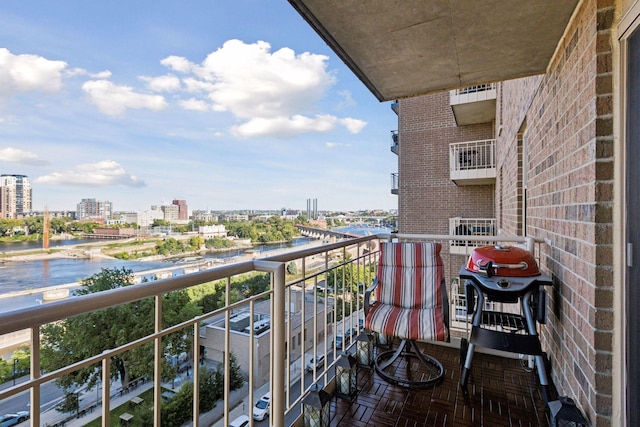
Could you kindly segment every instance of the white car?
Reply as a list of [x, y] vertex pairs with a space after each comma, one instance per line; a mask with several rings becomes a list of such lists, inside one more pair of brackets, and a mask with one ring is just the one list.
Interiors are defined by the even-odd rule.
[[4, 415], [0, 416], [0, 427], [7, 427], [19, 424], [29, 419], [30, 415], [29, 411], [18, 411], [17, 413], [9, 414]]
[[262, 396], [255, 405], [253, 409], [253, 419], [258, 421], [262, 421], [269, 415], [270, 401], [270, 394], [269, 392]]
[[245, 427], [249, 425], [249, 417], [246, 415], [241, 415], [232, 421], [229, 425], [229, 427]]
[[316, 357], [311, 359], [305, 368], [307, 372], [312, 372], [324, 366], [325, 355], [319, 355]]

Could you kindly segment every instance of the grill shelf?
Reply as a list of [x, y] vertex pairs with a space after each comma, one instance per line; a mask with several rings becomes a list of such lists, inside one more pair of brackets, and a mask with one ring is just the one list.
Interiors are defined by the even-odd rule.
[[500, 327], [507, 329], [515, 333], [515, 332], [525, 330], [526, 326], [526, 319], [521, 315], [510, 313], [494, 311], [482, 311], [482, 317], [481, 326]]

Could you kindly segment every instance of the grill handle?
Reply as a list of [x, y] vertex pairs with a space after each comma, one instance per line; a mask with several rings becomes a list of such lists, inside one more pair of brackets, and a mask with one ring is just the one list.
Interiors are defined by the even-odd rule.
[[479, 272], [487, 277], [493, 277], [496, 271], [492, 270], [500, 268], [503, 269], [522, 270], [526, 270], [529, 264], [524, 261], [517, 264], [504, 264], [494, 263], [493, 261], [489, 260], [483, 263], [484, 260], [478, 259], [475, 264], [478, 266]]

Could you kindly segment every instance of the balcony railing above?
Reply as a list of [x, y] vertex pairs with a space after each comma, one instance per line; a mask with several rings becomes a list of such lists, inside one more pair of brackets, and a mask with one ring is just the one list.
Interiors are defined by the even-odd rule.
[[391, 176], [391, 194], [398, 195], [399, 193], [399, 174], [397, 173], [392, 173]]
[[[492, 237], [496, 235], [496, 222], [495, 218], [469, 218], [455, 217], [449, 219], [449, 234], [457, 236], [490, 236]], [[490, 240], [484, 241], [470, 241], [462, 240], [454, 240], [450, 241], [450, 253], [454, 254], [468, 254], [471, 248], [490, 244]]]
[[458, 185], [485, 185], [495, 183], [496, 175], [495, 148], [496, 139], [483, 140], [455, 143], [450, 144], [450, 179]]
[[450, 91], [450, 102], [455, 118], [456, 122], [459, 126], [489, 122], [495, 119], [496, 109], [496, 85], [494, 83], [472, 86]]
[[399, 108], [399, 104], [398, 100], [396, 100], [391, 103], [391, 108], [397, 115], [398, 113]]
[[399, 135], [397, 130], [392, 130], [391, 133], [391, 151], [397, 155], [399, 154]]

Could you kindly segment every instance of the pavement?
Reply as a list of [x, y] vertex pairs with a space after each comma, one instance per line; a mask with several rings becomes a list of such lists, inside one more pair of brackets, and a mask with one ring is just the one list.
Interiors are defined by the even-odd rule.
[[[239, 389], [232, 391], [229, 398], [229, 422], [243, 414], [250, 416], [252, 415], [252, 409], [249, 405], [248, 384], [246, 381], [244, 386]], [[210, 411], [200, 415], [200, 425], [212, 427], [224, 427], [224, 409], [225, 405], [220, 402]], [[119, 394], [111, 397], [110, 404], [111, 410], [127, 403], [134, 397], [141, 394], [149, 389], [153, 388], [153, 382], [148, 382], [137, 387], [134, 391], [124, 394]], [[64, 423], [65, 427], [81, 427], [102, 416], [101, 405], [91, 411], [87, 411], [84, 415], [78, 418], [72, 418]], [[61, 422], [72, 415], [58, 412], [54, 408], [41, 413], [41, 425], [46, 426], [50, 426]], [[266, 393], [270, 391], [270, 385], [268, 382], [254, 391], [254, 404]], [[95, 402], [95, 389], [85, 392], [87, 402]], [[194, 424], [191, 421], [182, 427], [189, 427]], [[31, 424], [27, 421], [19, 426], [27, 426]], [[170, 389], [172, 383], [162, 384]], [[296, 372], [299, 378], [301, 372]], [[180, 386], [176, 385], [176, 391]], [[294, 371], [292, 378], [296, 375]]]

